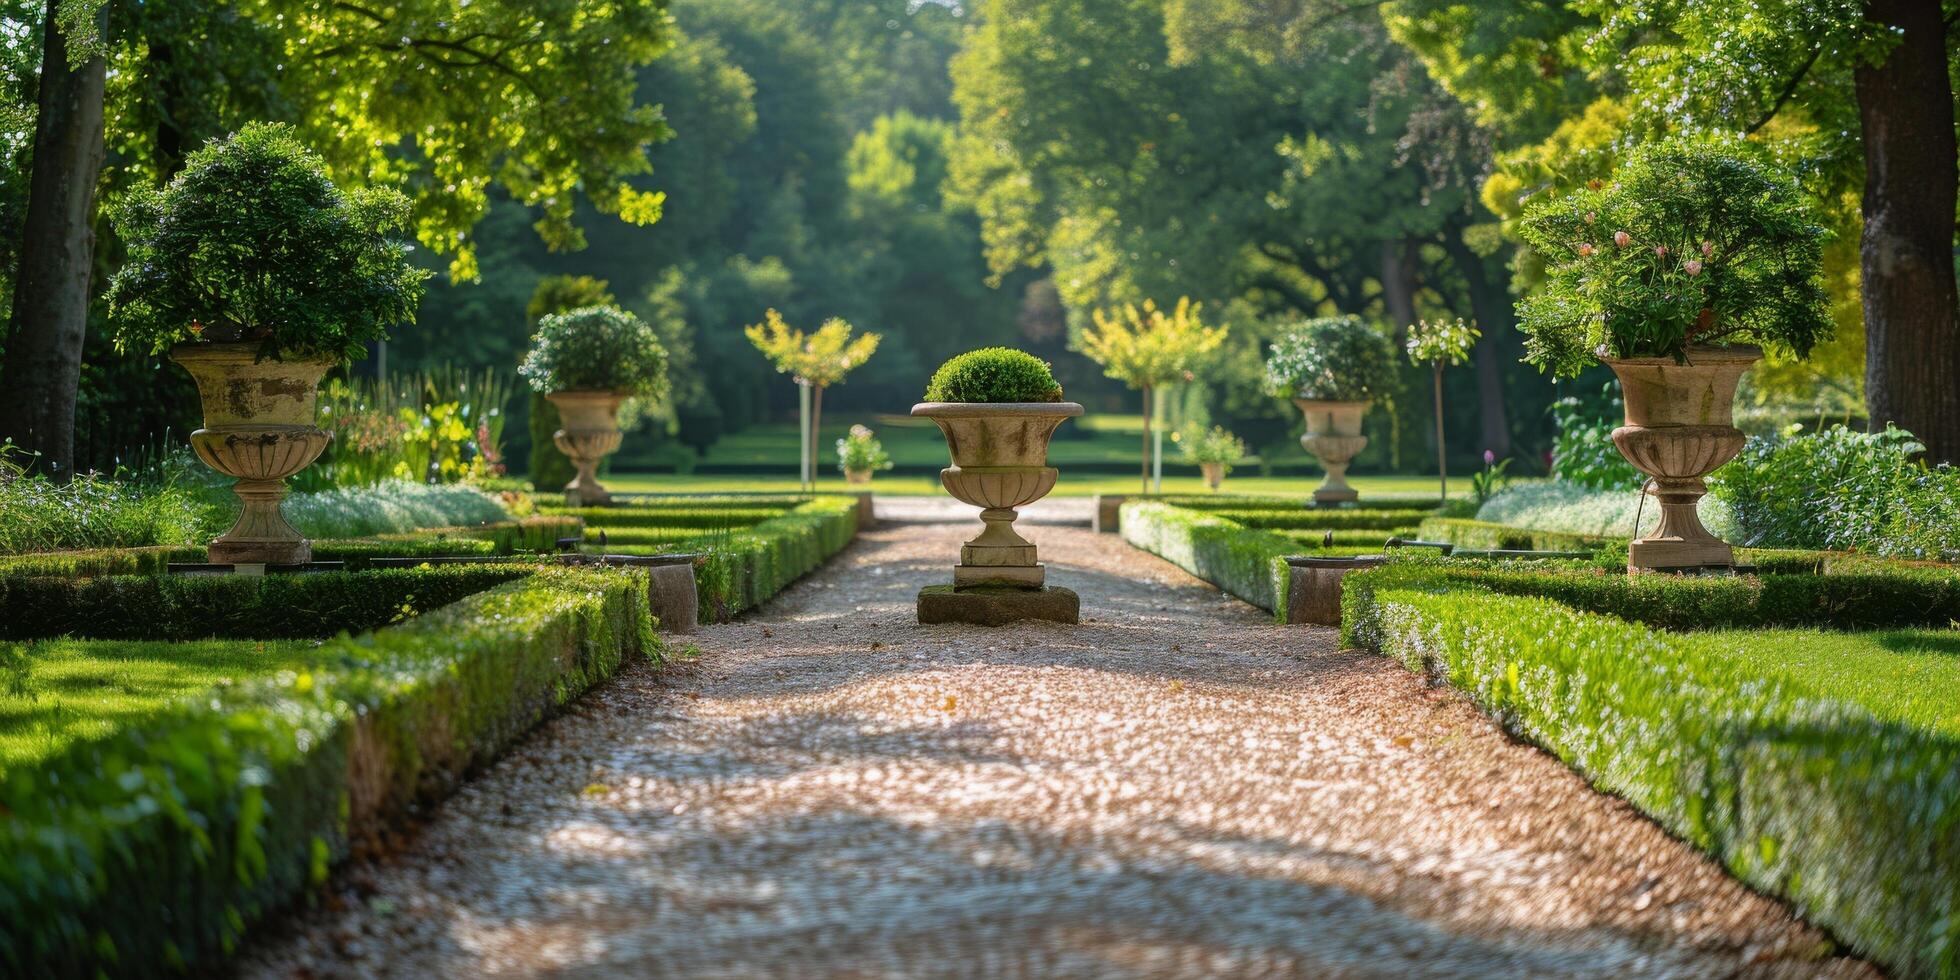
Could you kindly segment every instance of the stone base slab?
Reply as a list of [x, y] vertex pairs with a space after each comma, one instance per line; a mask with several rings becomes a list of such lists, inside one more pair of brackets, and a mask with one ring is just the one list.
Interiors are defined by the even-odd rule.
[[1120, 529], [1120, 506], [1130, 498], [1128, 494], [1095, 494], [1092, 499], [1093, 514], [1092, 521], [1092, 529], [1098, 533], [1118, 533]]
[[1027, 565], [985, 565], [963, 564], [954, 567], [954, 586], [962, 589], [994, 585], [1025, 589], [1042, 587], [1045, 582], [1045, 566], [1038, 563]]
[[1071, 624], [1079, 623], [1079, 597], [1071, 590], [1059, 587], [1033, 589], [992, 586], [958, 588], [948, 585], [927, 586], [917, 597], [917, 619], [921, 624], [960, 623], [984, 626], [1003, 626], [1026, 620], [1037, 620]]
[[1732, 546], [1711, 537], [1705, 540], [1651, 539], [1633, 541], [1629, 547], [1629, 570], [1636, 572], [1735, 565]]
[[1313, 499], [1318, 504], [1342, 503], [1358, 501], [1358, 491], [1351, 489], [1332, 489], [1322, 488], [1314, 490]]

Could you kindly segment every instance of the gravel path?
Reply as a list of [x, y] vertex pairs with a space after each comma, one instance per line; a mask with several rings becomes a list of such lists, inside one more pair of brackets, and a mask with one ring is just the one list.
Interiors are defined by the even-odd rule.
[[542, 729], [451, 801], [402, 855], [344, 874], [328, 908], [297, 918], [247, 954], [246, 975], [665, 975], [695, 977], [1730, 976], [1870, 976], [1864, 964], [1831, 957], [1824, 938], [1538, 751], [1510, 741], [1465, 701], [1378, 657], [1337, 650], [1333, 631], [1271, 625], [1260, 613], [1112, 537], [1059, 526], [1035, 529], [1054, 582], [1083, 594], [1082, 626], [919, 627], [911, 612], [916, 589], [944, 578], [967, 525], [912, 525], [871, 530], [834, 562], [751, 617], [697, 634], [700, 656], [664, 669], [636, 666]]

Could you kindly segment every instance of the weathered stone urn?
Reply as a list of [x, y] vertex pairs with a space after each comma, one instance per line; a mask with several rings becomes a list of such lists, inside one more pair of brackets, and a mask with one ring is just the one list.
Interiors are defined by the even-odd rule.
[[1358, 493], [1344, 479], [1350, 462], [1367, 446], [1369, 440], [1361, 432], [1362, 419], [1372, 405], [1371, 401], [1336, 401], [1296, 398], [1293, 402], [1305, 415], [1307, 431], [1301, 440], [1302, 446], [1318, 460], [1326, 472], [1325, 480], [1314, 492], [1315, 503], [1339, 503], [1358, 500]]
[[1224, 462], [1204, 462], [1199, 464], [1202, 476], [1207, 487], [1213, 491], [1219, 491], [1224, 477]]
[[243, 505], [235, 525], [209, 545], [209, 561], [220, 564], [297, 564], [311, 561], [310, 544], [284, 517], [279, 506], [287, 492], [283, 481], [313, 463], [329, 444], [331, 434], [316, 426], [317, 390], [321, 378], [338, 363], [331, 360], [258, 358], [258, 343], [191, 343], [174, 346], [169, 357], [190, 372], [198, 387], [204, 414], [204, 426], [191, 434], [191, 444], [201, 460], [218, 472], [237, 480], [232, 489]]
[[872, 477], [872, 471], [868, 469], [845, 469], [845, 476], [847, 484], [856, 485], [870, 484]]
[[567, 506], [605, 506], [612, 502], [612, 495], [598, 480], [596, 470], [605, 457], [618, 450], [624, 439], [617, 420], [619, 409], [629, 396], [623, 393], [611, 391], [560, 391], [546, 394], [546, 398], [559, 410], [562, 427], [554, 432], [554, 444], [573, 462], [576, 472], [575, 477], [565, 488]]
[[1702, 478], [1735, 456], [1744, 445], [1745, 435], [1733, 425], [1733, 401], [1740, 377], [1762, 356], [1755, 347], [1690, 348], [1686, 364], [1667, 358], [1606, 359], [1622, 386], [1626, 424], [1615, 429], [1611, 438], [1629, 462], [1653, 479], [1648, 492], [1658, 500], [1661, 521], [1655, 530], [1631, 543], [1629, 566], [1634, 571], [1734, 565], [1733, 549], [1705, 529], [1698, 516], [1698, 501], [1707, 491]]
[[954, 568], [954, 588], [1002, 587], [1038, 590], [1045, 585], [1044, 568], [1037, 559], [1037, 547], [1013, 530], [1017, 508], [1041, 499], [1055, 487], [1059, 472], [1045, 463], [1050, 437], [1063, 421], [1083, 414], [1082, 406], [1073, 402], [997, 403], [929, 402], [913, 406], [912, 415], [931, 419], [942, 431], [948, 443], [952, 465], [941, 471], [941, 483], [955, 499], [982, 508], [983, 530], [961, 548], [961, 563]]

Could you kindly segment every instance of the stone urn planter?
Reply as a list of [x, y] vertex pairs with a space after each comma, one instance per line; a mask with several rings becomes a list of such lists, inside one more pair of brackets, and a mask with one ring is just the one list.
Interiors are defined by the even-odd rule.
[[1626, 424], [1615, 429], [1611, 438], [1629, 462], [1653, 479], [1647, 491], [1659, 501], [1660, 522], [1654, 531], [1630, 544], [1629, 568], [1634, 571], [1734, 565], [1733, 549], [1706, 530], [1698, 517], [1697, 504], [1707, 490], [1702, 478], [1735, 456], [1744, 445], [1745, 435], [1733, 425], [1733, 400], [1740, 377], [1762, 356], [1754, 347], [1717, 348], [1690, 348], [1687, 364], [1668, 358], [1606, 359], [1622, 386]]
[[1045, 464], [1051, 435], [1064, 420], [1084, 414], [1081, 404], [1066, 402], [989, 403], [930, 402], [914, 405], [911, 415], [931, 419], [942, 431], [949, 445], [952, 465], [941, 471], [941, 483], [955, 499], [982, 508], [983, 530], [961, 548], [961, 562], [954, 569], [954, 589], [987, 586], [1039, 589], [1045, 584], [1044, 568], [1037, 560], [1036, 546], [1013, 530], [1017, 508], [1046, 497], [1058, 481], [1058, 470]]
[[1339, 503], [1358, 500], [1358, 493], [1344, 480], [1349, 463], [1367, 446], [1369, 440], [1361, 432], [1362, 419], [1372, 405], [1372, 401], [1331, 401], [1295, 398], [1294, 402], [1306, 418], [1307, 432], [1301, 439], [1301, 445], [1318, 460], [1326, 472], [1325, 480], [1313, 495], [1316, 503]]
[[616, 451], [622, 445], [623, 435], [618, 424], [618, 413], [628, 394], [610, 391], [560, 391], [547, 393], [545, 397], [559, 410], [562, 428], [554, 432], [554, 444], [575, 464], [576, 476], [565, 487], [567, 506], [605, 506], [612, 502], [611, 494], [597, 479], [596, 470], [604, 458]]
[[259, 359], [259, 343], [190, 343], [173, 346], [169, 357], [190, 372], [198, 387], [204, 414], [204, 426], [191, 434], [191, 444], [201, 460], [216, 471], [237, 480], [232, 489], [243, 505], [236, 523], [209, 546], [209, 561], [215, 564], [301, 564], [311, 560], [310, 544], [284, 517], [279, 506], [287, 492], [283, 481], [314, 462], [330, 442], [330, 434], [316, 426], [317, 388], [322, 377], [338, 363], [331, 360], [291, 360]]
[[1219, 491], [1225, 475], [1223, 462], [1205, 462], [1199, 464], [1202, 476], [1207, 487], [1213, 491]]
[[870, 484], [872, 477], [872, 471], [868, 469], [846, 469], [845, 476], [847, 484], [856, 485]]

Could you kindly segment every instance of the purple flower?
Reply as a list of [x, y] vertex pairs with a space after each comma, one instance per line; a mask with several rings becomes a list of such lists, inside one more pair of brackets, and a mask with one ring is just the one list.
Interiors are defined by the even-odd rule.
[[1496, 461], [1496, 454], [1491, 449], [1486, 449], [1483, 454], [1483, 458], [1486, 466], [1494, 465]]

